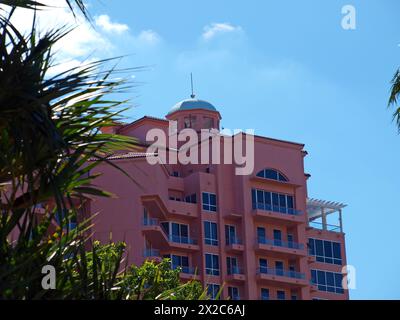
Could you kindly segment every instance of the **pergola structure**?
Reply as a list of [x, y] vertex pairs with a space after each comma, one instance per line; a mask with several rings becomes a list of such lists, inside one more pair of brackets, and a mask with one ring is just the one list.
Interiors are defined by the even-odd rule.
[[[329, 201], [316, 199], [312, 198], [307, 198], [307, 209], [309, 222], [310, 226], [318, 224], [315, 220], [321, 218], [321, 223], [319, 223], [320, 228], [324, 230], [332, 231], [336, 231], [340, 230], [341, 234], [343, 232], [342, 213], [342, 209], [348, 205], [339, 202]], [[339, 215], [338, 222], [339, 220], [339, 225], [331, 225], [327, 223], [327, 216], [337, 212]]]

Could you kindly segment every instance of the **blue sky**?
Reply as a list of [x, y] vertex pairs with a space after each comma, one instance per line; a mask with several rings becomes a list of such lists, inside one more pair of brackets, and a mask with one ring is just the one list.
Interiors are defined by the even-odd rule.
[[[189, 97], [190, 91], [189, 73], [193, 71], [197, 96], [212, 102], [222, 114], [222, 125], [227, 128], [254, 128], [257, 134], [304, 143], [309, 154], [306, 159], [306, 171], [312, 175], [308, 185], [310, 197], [344, 202], [349, 205], [344, 211], [344, 226], [346, 234], [348, 263], [356, 267], [356, 289], [351, 291], [351, 299], [400, 299], [400, 252], [397, 247], [400, 218], [399, 202], [400, 160], [400, 138], [391, 119], [391, 112], [386, 109], [391, 79], [395, 70], [400, 66], [400, 32], [398, 15], [400, 4], [397, 0], [339, 1], [228, 1], [192, 1], [164, 0], [130, 1], [126, 0], [98, 1], [90, 0], [90, 10], [95, 19], [97, 35], [91, 37], [92, 57], [130, 54], [122, 61], [121, 66], [148, 66], [146, 71], [135, 73], [135, 80], [142, 83], [128, 95], [136, 105], [128, 114], [132, 120], [146, 114], [163, 117], [176, 102]], [[348, 3], [356, 8], [356, 30], [341, 29], [341, 7]], [[72, 53], [81, 57], [88, 52], [78, 52], [75, 47], [70, 47]]]

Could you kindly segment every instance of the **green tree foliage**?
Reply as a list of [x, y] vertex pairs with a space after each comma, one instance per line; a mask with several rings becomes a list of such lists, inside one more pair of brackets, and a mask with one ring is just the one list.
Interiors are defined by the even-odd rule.
[[[0, 9], [0, 233], [0, 299], [103, 299], [200, 298], [200, 284], [193, 282], [183, 285], [179, 284], [177, 271], [171, 271], [167, 262], [156, 264], [147, 261], [144, 266], [127, 268], [124, 264], [125, 245], [121, 243], [102, 245], [90, 242], [91, 224], [91, 213], [82, 216], [87, 201], [93, 196], [111, 196], [108, 192], [97, 187], [94, 182], [98, 175], [91, 174], [96, 166], [105, 162], [119, 169], [115, 164], [107, 160], [107, 156], [118, 150], [136, 150], [136, 140], [129, 137], [102, 133], [101, 128], [112, 126], [121, 119], [127, 101], [109, 100], [109, 95], [124, 91], [131, 86], [120, 76], [133, 70], [117, 70], [113, 59], [94, 62], [54, 75], [48, 75], [54, 60], [52, 47], [69, 32], [69, 28], [53, 29], [39, 35], [33, 22], [30, 34], [22, 34], [11, 22], [14, 11], [21, 7], [40, 11], [44, 6], [38, 1], [19, 0], [15, 1], [0, 0], [0, 4], [8, 6], [9, 10]], [[41, 285], [42, 267], [52, 265], [56, 271], [56, 290], [44, 290]], [[71, 9], [76, 8], [87, 14], [83, 1], [67, 1]], [[75, 228], [71, 228], [72, 222], [80, 222]]]
[[399, 96], [400, 96], [400, 69], [398, 70], [397, 70], [393, 77], [391, 82], [392, 84], [391, 92], [388, 105], [390, 106], [394, 106], [395, 110], [393, 114], [393, 118], [396, 122], [399, 131], [400, 133], [400, 106], [397, 105]]

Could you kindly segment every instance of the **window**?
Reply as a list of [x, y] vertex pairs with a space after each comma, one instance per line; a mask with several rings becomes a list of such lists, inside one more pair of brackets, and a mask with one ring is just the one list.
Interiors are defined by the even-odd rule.
[[189, 232], [189, 226], [185, 224], [181, 224], [173, 222], [162, 222], [161, 225], [163, 229], [168, 236], [170, 241], [180, 243], [190, 243]]
[[175, 201], [179, 201], [179, 202], [183, 200], [179, 197], [175, 196], [169, 196], [169, 200]]
[[220, 285], [216, 284], [207, 284], [207, 292], [210, 297], [214, 300], [217, 299], [220, 289]]
[[204, 128], [206, 129], [210, 129], [214, 128], [214, 119], [210, 117], [206, 117], [202, 118], [204, 119]]
[[217, 224], [213, 222], [205, 221], [204, 222], [205, 242], [205, 244], [210, 245], [217, 246], [218, 244], [218, 235]]
[[173, 171], [172, 174], [173, 177], [180, 177], [180, 173], [177, 171]]
[[258, 243], [266, 243], [266, 232], [264, 227], [257, 227], [257, 235]]
[[236, 230], [235, 226], [229, 225], [225, 225], [225, 237], [226, 245], [237, 244], [238, 242], [238, 240], [236, 236]]
[[216, 212], [217, 211], [216, 196], [215, 194], [206, 192], [203, 192], [202, 195], [202, 204], [203, 210], [208, 211]]
[[284, 272], [284, 265], [282, 261], [276, 261], [275, 263], [276, 275], [283, 276]]
[[341, 273], [336, 273], [327, 271], [317, 270], [311, 270], [311, 282], [317, 286], [319, 291], [329, 292], [339, 294], [343, 294], [344, 290], [342, 286], [342, 282], [343, 276]]
[[279, 290], [277, 292], [277, 299], [280, 300], [285, 300], [285, 291]]
[[261, 258], [260, 257], [259, 262], [260, 273], [268, 273], [268, 266], [267, 259]]
[[239, 289], [238, 287], [228, 287], [228, 294], [232, 301], [233, 300], [240, 300]]
[[294, 209], [294, 200], [293, 196], [289, 195], [272, 192], [256, 189], [252, 189], [252, 205], [253, 209], [257, 209], [262, 210], [278, 212], [286, 214], [298, 215], [300, 212]]
[[274, 245], [278, 246], [282, 246], [282, 234], [281, 230], [278, 230], [274, 229], [273, 231], [274, 241]]
[[193, 195], [189, 195], [185, 197], [185, 202], [190, 203], [196, 204], [197, 202], [197, 198], [196, 194], [191, 194]]
[[196, 117], [194, 116], [188, 116], [190, 117], [185, 117], [184, 120], [184, 128], [194, 128], [196, 124]]
[[163, 257], [167, 257], [171, 259], [171, 265], [172, 269], [174, 269], [181, 268], [183, 273], [189, 273], [189, 259], [187, 256], [173, 255], [168, 255]]
[[342, 265], [341, 250], [341, 245], [339, 242], [335, 242], [324, 240], [309, 238], [309, 254], [316, 257], [316, 261], [331, 264]]
[[219, 267], [219, 259], [218, 255], [210, 254], [205, 254], [206, 264], [206, 274], [218, 276], [220, 274]]
[[297, 295], [296, 294], [292, 294], [291, 296], [291, 300], [297, 300]]
[[287, 182], [288, 180], [284, 175], [275, 170], [271, 169], [264, 169], [257, 173], [257, 177], [279, 181]]
[[268, 300], [270, 299], [269, 290], [270, 289], [265, 288], [261, 288], [261, 300]]
[[228, 257], [226, 258], [227, 264], [227, 273], [228, 275], [237, 274], [239, 273], [239, 271], [237, 259], [236, 257]]

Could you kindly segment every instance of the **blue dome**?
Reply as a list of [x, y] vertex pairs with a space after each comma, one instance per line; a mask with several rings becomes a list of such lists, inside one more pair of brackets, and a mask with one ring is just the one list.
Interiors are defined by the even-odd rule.
[[185, 110], [202, 109], [213, 111], [217, 111], [217, 109], [210, 103], [206, 101], [197, 99], [187, 99], [178, 103], [170, 110], [168, 114], [171, 114], [177, 111]]

